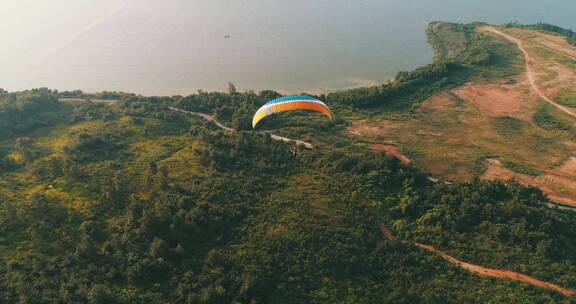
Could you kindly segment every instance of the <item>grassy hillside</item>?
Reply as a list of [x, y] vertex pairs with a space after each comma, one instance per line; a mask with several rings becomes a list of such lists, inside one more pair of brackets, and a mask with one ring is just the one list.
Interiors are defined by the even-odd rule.
[[576, 91], [568, 91], [570, 92], [565, 92], [558, 96], [557, 98], [557, 102], [561, 104], [572, 108], [576, 108]]
[[[338, 93], [328, 96], [331, 102], [344, 105], [350, 110], [338, 113], [350, 122], [346, 134], [352, 139], [373, 148], [383, 144], [393, 146], [410, 158], [418, 166], [444, 180], [471, 180], [475, 175], [485, 179], [518, 179], [522, 184], [540, 187], [557, 202], [576, 205], [576, 177], [574, 173], [576, 144], [574, 115], [576, 111], [572, 106], [576, 80], [576, 47], [569, 44], [571, 33], [543, 25], [527, 26], [511, 25], [500, 27], [483, 24], [459, 24], [436, 22], [431, 24], [427, 32], [429, 40], [435, 50], [434, 63], [428, 67], [450, 67], [445, 74], [435, 74], [418, 77], [418, 70], [407, 74], [409, 79], [418, 79], [413, 86], [402, 77], [381, 87]], [[524, 55], [514, 41], [523, 45], [530, 60], [530, 68], [533, 81], [528, 80]], [[369, 105], [357, 102], [356, 98], [364, 102], [366, 95], [373, 99]], [[562, 111], [543, 97], [564, 107]]]

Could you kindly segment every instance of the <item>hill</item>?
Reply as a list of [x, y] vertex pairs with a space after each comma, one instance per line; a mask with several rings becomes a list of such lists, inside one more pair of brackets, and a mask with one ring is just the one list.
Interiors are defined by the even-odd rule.
[[[572, 229], [576, 213], [549, 207], [549, 197], [526, 182], [490, 180], [490, 162], [506, 165], [528, 176], [548, 174], [542, 166], [570, 154], [563, 144], [571, 139], [570, 119], [547, 103], [531, 99], [516, 112], [502, 116], [484, 112], [476, 96], [485, 96], [484, 87], [494, 87], [498, 94], [532, 95], [523, 80], [524, 67], [519, 49], [500, 36], [485, 31], [487, 25], [435, 23], [429, 29], [430, 40], [436, 51], [435, 63], [411, 72], [402, 72], [389, 84], [319, 96], [330, 104], [339, 118], [331, 122], [311, 113], [286, 113], [264, 123], [264, 130], [312, 143], [314, 150], [272, 140], [269, 135], [250, 131], [250, 118], [255, 109], [278, 94], [271, 91], [238, 93], [231, 85], [229, 93], [200, 93], [184, 97], [147, 97], [118, 93], [89, 96], [79, 92], [60, 92], [42, 89], [11, 93], [0, 90], [0, 303], [461, 303], [465, 302], [572, 303], [571, 293], [576, 287], [576, 231]], [[237, 132], [224, 131], [215, 123], [169, 109], [205, 112]], [[393, 144], [415, 162], [412, 166], [378, 150]], [[521, 28], [496, 28], [503, 33], [549, 38], [548, 34]], [[540, 88], [560, 104], [570, 104], [571, 93], [565, 90], [555, 98], [539, 79]], [[469, 269], [498, 269], [509, 277], [483, 276]], [[443, 178], [454, 178], [454, 183], [433, 183], [426, 169]], [[490, 124], [485, 136], [477, 136], [485, 122]], [[511, 281], [512, 272], [530, 280]], [[540, 157], [535, 148], [556, 153]], [[487, 178], [470, 178], [475, 171]], [[502, 153], [495, 156], [491, 149], [504, 149]], [[514, 157], [516, 152], [526, 156], [526, 160]]]
[[[513, 25], [498, 27], [479, 24], [465, 25], [433, 23], [428, 31], [431, 43], [435, 46], [437, 64], [464, 64], [467, 73], [457, 78], [460, 82], [455, 85], [450, 74], [427, 85], [430, 93], [419, 96], [410, 95], [411, 112], [388, 111], [389, 104], [398, 104], [394, 98], [380, 97], [369, 110], [375, 113], [371, 119], [350, 117], [349, 135], [354, 138], [359, 138], [368, 144], [393, 144], [417, 164], [444, 180], [467, 180], [478, 174], [486, 179], [505, 179], [514, 178], [524, 184], [539, 187], [555, 201], [576, 206], [576, 153], [576, 109], [572, 103], [576, 80], [576, 48], [556, 33], [537, 31], [538, 26], [524, 27]], [[478, 64], [469, 58], [485, 58]], [[434, 86], [442, 86], [440, 91]]]

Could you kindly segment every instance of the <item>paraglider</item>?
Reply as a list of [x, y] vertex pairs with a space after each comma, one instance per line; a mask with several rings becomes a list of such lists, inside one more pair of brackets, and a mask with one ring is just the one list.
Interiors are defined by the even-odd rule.
[[255, 114], [252, 121], [253, 128], [256, 128], [257, 124], [263, 119], [276, 113], [299, 110], [310, 110], [319, 112], [331, 119], [333, 119], [333, 115], [328, 106], [321, 101], [313, 97], [307, 96], [287, 96], [272, 100], [262, 106]]

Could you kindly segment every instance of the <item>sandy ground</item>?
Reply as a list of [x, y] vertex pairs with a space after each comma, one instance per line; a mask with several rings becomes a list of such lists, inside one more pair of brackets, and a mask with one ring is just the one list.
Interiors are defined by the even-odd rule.
[[[564, 288], [555, 284], [539, 280], [535, 278], [519, 273], [507, 270], [486, 268], [478, 265], [462, 261], [443, 252], [437, 249], [432, 246], [419, 243], [413, 243], [413, 244], [423, 249], [433, 253], [450, 263], [471, 272], [481, 276], [512, 280], [533, 285], [555, 291], [567, 297], [572, 297], [576, 293], [573, 289]], [[386, 227], [383, 223], [379, 223], [378, 226], [383, 236], [388, 239], [393, 240], [394, 236], [391, 230]]]
[[467, 85], [457, 89], [453, 90], [453, 92], [465, 100], [475, 103], [484, 112], [491, 116], [499, 116], [512, 115], [517, 113], [522, 109], [522, 104], [525, 100], [525, 96], [517, 86], [510, 86], [494, 84], [489, 84], [487, 85]]

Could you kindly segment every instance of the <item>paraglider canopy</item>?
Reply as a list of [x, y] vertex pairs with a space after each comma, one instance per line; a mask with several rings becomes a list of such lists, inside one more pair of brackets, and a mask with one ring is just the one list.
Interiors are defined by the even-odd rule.
[[329, 108], [321, 101], [313, 97], [307, 96], [287, 96], [272, 100], [263, 105], [255, 114], [252, 121], [253, 128], [256, 128], [257, 124], [263, 119], [274, 114], [288, 111], [305, 110], [310, 110], [319, 112], [331, 119], [333, 119], [333, 115]]

